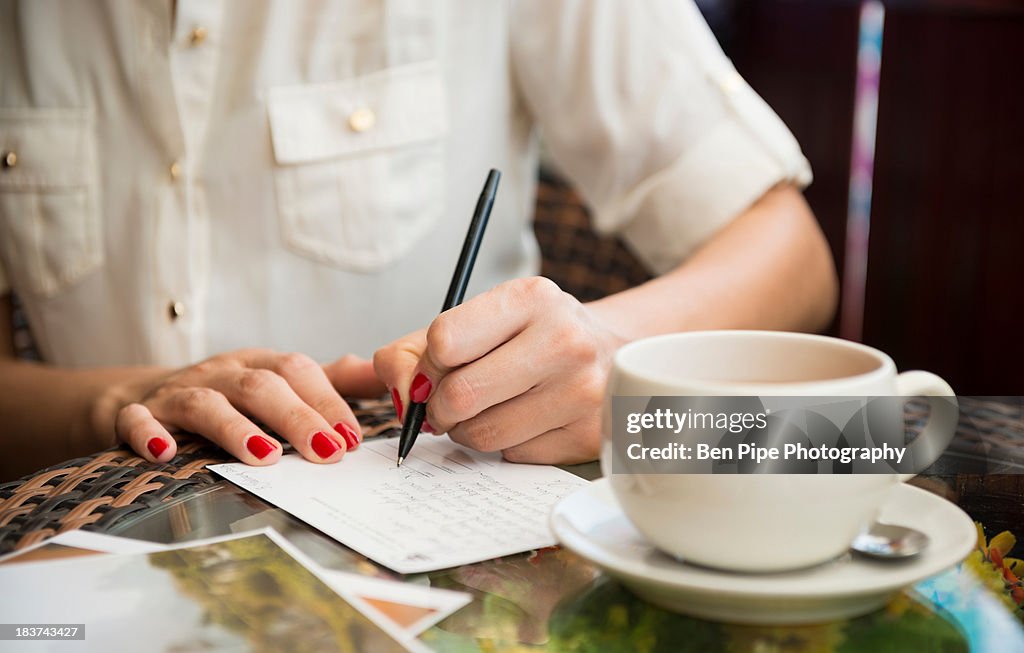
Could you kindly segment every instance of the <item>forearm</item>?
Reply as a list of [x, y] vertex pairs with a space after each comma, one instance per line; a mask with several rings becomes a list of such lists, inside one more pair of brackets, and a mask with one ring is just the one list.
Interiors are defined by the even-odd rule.
[[678, 268], [645, 284], [589, 304], [590, 308], [611, 327], [630, 339], [677, 331], [734, 328], [814, 331], [826, 326], [834, 311], [837, 294], [837, 282], [829, 248], [810, 210], [799, 191], [788, 185], [769, 192], [747, 211], [735, 219]]
[[[116, 400], [109, 390], [118, 385], [148, 379], [163, 372], [159, 369], [134, 367], [81, 370], [60, 369], [37, 363], [4, 358], [0, 363], [0, 441], [4, 454], [0, 459], [0, 480], [7, 480], [54, 462], [90, 453], [113, 445], [115, 441], [113, 424], [104, 424], [97, 407], [102, 396], [108, 401]], [[117, 414], [107, 411], [102, 414]]]

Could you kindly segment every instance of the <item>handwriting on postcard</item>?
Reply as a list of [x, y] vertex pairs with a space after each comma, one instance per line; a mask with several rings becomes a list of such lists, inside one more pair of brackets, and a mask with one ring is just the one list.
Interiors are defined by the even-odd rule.
[[238, 464], [213, 466], [215, 471], [378, 562], [403, 573], [433, 570], [482, 560], [555, 544], [546, 522], [555, 502], [588, 482], [554, 467], [507, 464], [497, 456], [471, 452], [442, 437], [418, 444], [413, 456], [400, 468], [396, 467], [393, 441], [367, 443], [336, 466], [317, 465], [289, 456], [273, 467], [253, 468]]

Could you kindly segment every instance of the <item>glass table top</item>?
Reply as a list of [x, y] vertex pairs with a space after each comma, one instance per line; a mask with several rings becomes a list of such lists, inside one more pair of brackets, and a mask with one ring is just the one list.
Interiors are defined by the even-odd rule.
[[[199, 492], [122, 523], [111, 534], [164, 543], [178, 543], [271, 526], [320, 565], [327, 568], [471, 593], [472, 602], [425, 632], [420, 640], [439, 651], [748, 651], [757, 653], [819, 651], [1024, 651], [1021, 610], [1006, 579], [979, 558], [904, 591], [882, 610], [854, 619], [818, 625], [788, 627], [721, 624], [675, 614], [647, 604], [591, 564], [567, 550], [555, 547], [427, 574], [401, 576], [379, 566], [300, 521], [224, 480]], [[600, 473], [596, 463], [568, 468], [582, 477], [593, 479]]]

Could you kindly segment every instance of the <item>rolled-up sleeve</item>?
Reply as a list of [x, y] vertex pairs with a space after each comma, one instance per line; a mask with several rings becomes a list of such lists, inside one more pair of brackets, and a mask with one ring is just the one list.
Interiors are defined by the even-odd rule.
[[541, 129], [551, 157], [579, 190], [593, 212], [595, 227], [601, 232], [619, 234], [656, 274], [672, 269], [773, 186], [785, 181], [803, 187], [811, 182], [811, 169], [792, 134], [761, 98], [745, 83], [721, 50], [695, 5], [690, 0], [646, 0], [637, 3], [614, 0], [521, 0], [515, 4], [511, 25], [512, 63], [520, 94]]

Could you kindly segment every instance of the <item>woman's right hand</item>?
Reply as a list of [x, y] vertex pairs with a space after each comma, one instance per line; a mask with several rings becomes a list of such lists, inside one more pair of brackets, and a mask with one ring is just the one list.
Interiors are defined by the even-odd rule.
[[349, 355], [323, 367], [306, 355], [261, 349], [246, 349], [218, 355], [188, 367], [172, 371], [157, 371], [141, 379], [108, 387], [94, 404], [92, 414], [93, 427], [97, 434], [114, 434], [141, 456], [153, 462], [167, 462], [176, 455], [176, 445], [172, 432], [187, 431], [204, 436], [243, 462], [253, 465], [275, 464], [282, 454], [281, 445], [255, 423], [260, 422], [293, 445], [302, 456], [316, 463], [335, 463], [362, 440], [360, 425], [341, 395], [379, 396], [386, 388], [375, 378], [371, 362]]

